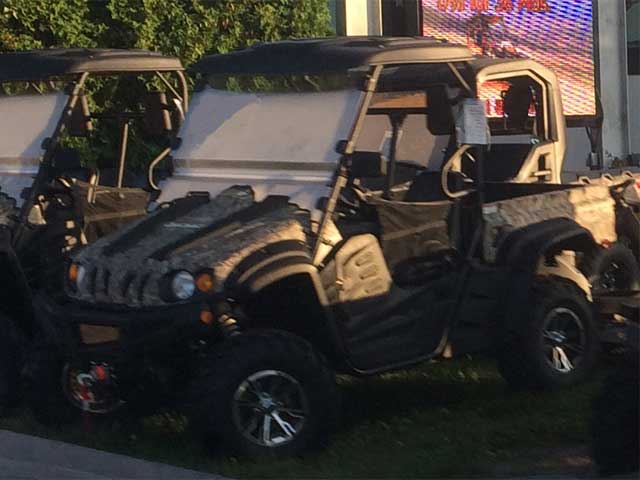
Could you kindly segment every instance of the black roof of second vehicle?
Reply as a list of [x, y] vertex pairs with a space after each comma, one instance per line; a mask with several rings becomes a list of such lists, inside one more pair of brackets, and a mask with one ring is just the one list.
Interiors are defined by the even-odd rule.
[[143, 50], [92, 49], [42, 49], [0, 53], [0, 82], [46, 79], [52, 77], [83, 73], [84, 72], [102, 74], [120, 72], [132, 72], [175, 71], [184, 69], [178, 58], [164, 55], [160, 53]]
[[473, 56], [467, 47], [428, 37], [335, 37], [333, 38], [292, 40], [257, 44], [249, 48], [228, 53], [205, 56], [193, 66], [194, 71], [204, 74], [226, 73], [231, 74], [288, 74], [305, 73], [314, 74], [345, 71], [349, 69], [363, 66], [472, 60]]

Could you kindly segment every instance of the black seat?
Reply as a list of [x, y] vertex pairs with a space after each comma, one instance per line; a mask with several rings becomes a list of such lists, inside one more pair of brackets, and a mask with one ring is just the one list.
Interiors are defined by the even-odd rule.
[[[417, 203], [424, 202], [435, 202], [449, 200], [442, 188], [441, 179], [441, 172], [437, 171], [424, 171], [416, 176], [405, 195], [403, 202], [413, 202]], [[452, 191], [458, 191], [464, 188], [463, 175], [457, 172], [449, 172], [449, 189]]]
[[531, 151], [533, 145], [527, 144], [493, 144], [490, 149], [485, 153], [484, 170], [484, 176], [486, 181], [500, 182], [510, 180], [516, 177], [523, 165], [525, 160]]
[[403, 201], [408, 202], [430, 202], [444, 200], [447, 198], [442, 190], [441, 181], [441, 173], [437, 171], [424, 171], [415, 177], [404, 197]]

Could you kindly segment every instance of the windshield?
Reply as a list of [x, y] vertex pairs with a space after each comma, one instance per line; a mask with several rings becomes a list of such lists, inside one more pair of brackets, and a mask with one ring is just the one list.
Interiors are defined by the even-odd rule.
[[[279, 178], [294, 173], [326, 177], [331, 175], [339, 158], [335, 150], [337, 142], [347, 138], [357, 113], [361, 91], [333, 82], [327, 90], [315, 79], [306, 79], [302, 82], [265, 82], [256, 77], [250, 81], [211, 82], [193, 97], [189, 114], [181, 132], [182, 144], [174, 154], [178, 168], [215, 169], [218, 175], [225, 175], [220, 169], [240, 169], [253, 171], [256, 178]], [[211, 84], [221, 88], [213, 88]]]
[[2, 136], [0, 143], [0, 167], [3, 171], [10, 170], [22, 171], [28, 164], [34, 171], [42, 152], [41, 145], [43, 140], [52, 134], [65, 106], [67, 98], [64, 93], [53, 93], [43, 95], [37, 94], [6, 96], [0, 96], [0, 129]]

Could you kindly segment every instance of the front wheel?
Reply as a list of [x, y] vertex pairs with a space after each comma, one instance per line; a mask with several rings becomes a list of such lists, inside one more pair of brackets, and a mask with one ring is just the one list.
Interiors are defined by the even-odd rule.
[[294, 455], [309, 449], [324, 438], [335, 421], [338, 402], [334, 376], [319, 353], [307, 341], [286, 332], [265, 331], [235, 336], [211, 354], [190, 389], [190, 419], [194, 426], [239, 454], [252, 457], [277, 457]]
[[512, 388], [519, 388], [549, 389], [576, 384], [585, 379], [595, 368], [599, 347], [599, 342], [593, 310], [584, 293], [573, 283], [565, 279], [557, 277], [550, 277], [535, 281], [532, 287], [528, 303], [522, 306], [515, 312], [511, 312], [505, 323], [504, 337], [497, 353], [499, 371]]
[[20, 361], [19, 357], [20, 347], [13, 322], [6, 316], [0, 314], [0, 415], [7, 408], [17, 403], [19, 396], [19, 377]]
[[43, 337], [36, 337], [27, 354], [25, 373], [25, 401], [39, 423], [49, 426], [60, 426], [73, 422], [79, 415], [79, 410], [72, 406], [65, 395], [63, 388], [63, 381], [65, 366], [65, 362], [55, 347]]

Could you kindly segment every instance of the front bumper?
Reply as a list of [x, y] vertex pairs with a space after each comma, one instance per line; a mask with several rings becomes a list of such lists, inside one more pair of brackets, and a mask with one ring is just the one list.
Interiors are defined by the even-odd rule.
[[114, 308], [70, 302], [62, 303], [40, 292], [34, 299], [35, 319], [42, 332], [51, 342], [67, 355], [95, 350], [115, 350], [124, 353], [149, 352], [161, 350], [172, 344], [213, 335], [212, 325], [203, 324], [200, 320], [200, 313], [209, 307], [204, 303], [188, 303], [152, 308]]

